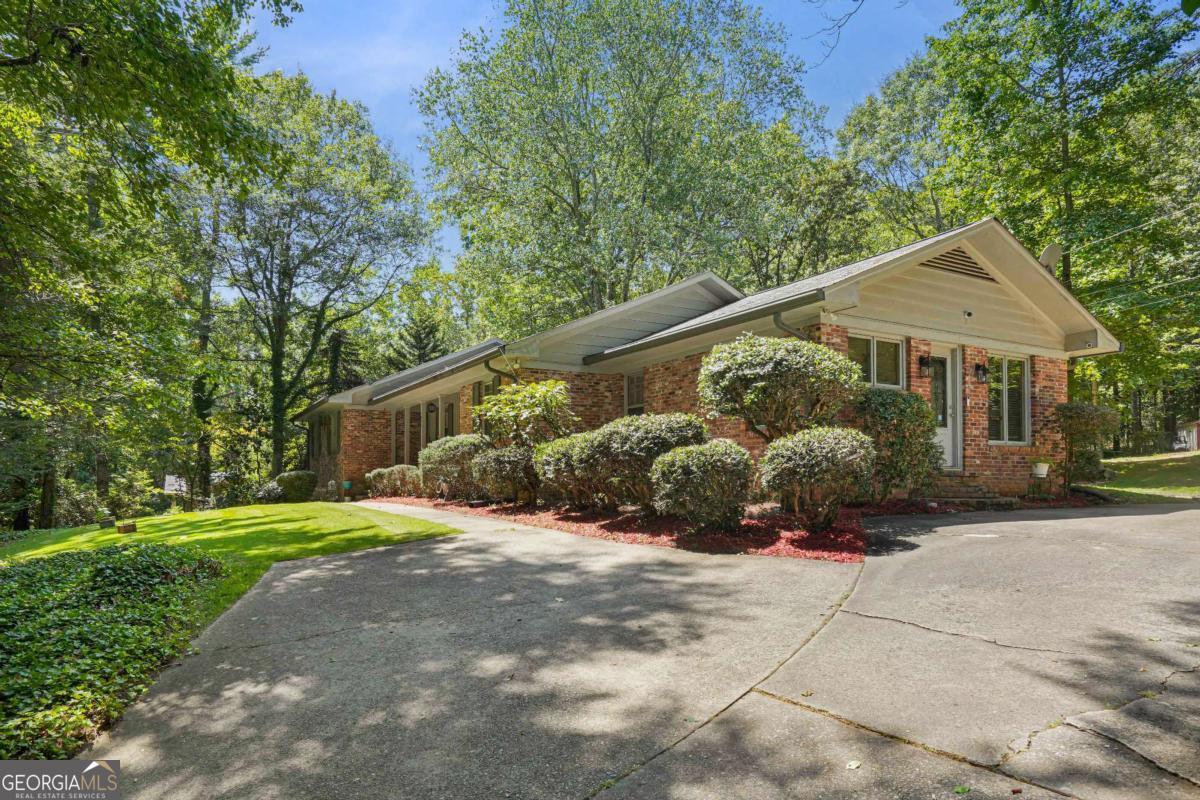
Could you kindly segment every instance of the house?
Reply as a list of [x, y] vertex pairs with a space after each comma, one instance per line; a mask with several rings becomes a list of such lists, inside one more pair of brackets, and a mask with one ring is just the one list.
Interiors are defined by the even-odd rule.
[[1179, 450], [1194, 451], [1200, 449], [1200, 420], [1194, 420], [1178, 426], [1174, 449]]
[[[1028, 492], [1031, 462], [1060, 459], [1064, 449], [1050, 417], [1055, 405], [1066, 400], [1068, 358], [1118, 352], [1120, 344], [1000, 222], [989, 218], [783, 286], [747, 296], [711, 272], [703, 272], [644, 296], [516, 341], [491, 340], [318, 401], [296, 417], [310, 425], [310, 463], [322, 482], [347, 480], [360, 486], [367, 470], [398, 463], [416, 464], [418, 451], [437, 438], [471, 431], [473, 405], [505, 381], [559, 379], [567, 383], [575, 412], [589, 428], [628, 414], [698, 411], [696, 383], [702, 357], [714, 346], [747, 331], [760, 335], [807, 337], [847, 354], [862, 367], [864, 380], [872, 386], [919, 393], [932, 404], [945, 457], [941, 493], [1022, 494]], [[760, 456], [766, 444], [739, 419], [719, 418], [708, 421], [713, 435], [733, 439]]]

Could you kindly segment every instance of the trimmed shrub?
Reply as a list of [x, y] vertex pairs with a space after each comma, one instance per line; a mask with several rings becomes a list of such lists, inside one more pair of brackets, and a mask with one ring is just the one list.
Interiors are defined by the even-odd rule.
[[858, 397], [862, 389], [859, 367], [846, 356], [820, 344], [791, 338], [762, 337], [747, 333], [732, 342], [717, 345], [703, 358], [698, 381], [698, 388], [701, 404], [710, 413], [728, 415], [743, 419], [768, 441], [815, 426], [833, 423], [839, 411]]
[[275, 483], [283, 490], [283, 502], [303, 502], [311, 500], [317, 484], [317, 476], [315, 472], [304, 470], [283, 472], [275, 478]]
[[422, 486], [420, 471], [414, 466], [402, 464], [389, 467], [379, 468], [368, 472], [365, 477], [371, 497], [413, 496], [421, 494]]
[[435, 495], [441, 493], [448, 499], [472, 499], [480, 494], [480, 489], [474, 481], [471, 470], [471, 461], [479, 453], [491, 447], [488, 437], [472, 433], [436, 439], [419, 452], [418, 460], [425, 493]]
[[931, 407], [923, 397], [914, 393], [884, 389], [867, 389], [856, 407], [859, 428], [873, 439], [875, 450], [875, 461], [869, 491], [863, 493], [876, 502], [887, 500], [896, 489], [917, 490], [927, 488], [941, 469], [942, 451], [936, 440], [936, 421]]
[[278, 503], [283, 501], [285, 495], [284, 491], [275, 480], [271, 480], [261, 486], [254, 495], [255, 501], [259, 503]]
[[817, 427], [771, 442], [761, 460], [761, 476], [764, 487], [781, 495], [814, 531], [824, 530], [834, 523], [841, 505], [855, 496], [871, 477], [875, 453], [871, 439], [858, 430], [835, 427]]
[[727, 439], [717, 439], [705, 443], [676, 448], [656, 458], [651, 471], [651, 479], [654, 490], [654, 507], [659, 513], [679, 516], [707, 529], [732, 529], [737, 527], [742, 517], [753, 470], [752, 458], [746, 449]]
[[534, 452], [534, 465], [539, 482], [539, 491], [544, 499], [551, 502], [563, 501], [575, 507], [591, 507], [599, 504], [600, 488], [592, 482], [590, 474], [582, 469], [581, 456], [590, 449], [590, 440], [595, 438], [595, 432], [589, 431], [553, 440], [538, 446]]
[[1105, 476], [1102, 461], [1104, 439], [1116, 433], [1120, 426], [1120, 415], [1115, 409], [1076, 401], [1057, 405], [1054, 414], [1054, 420], [1057, 427], [1064, 436], [1067, 449], [1065, 467], [1067, 484], [1080, 480], [1096, 480]]
[[186, 649], [202, 614], [207, 590], [223, 572], [221, 562], [190, 545], [132, 544], [69, 552], [0, 565], [0, 759], [61, 759], [71, 757], [153, 683], [161, 669]]
[[570, 408], [570, 399], [566, 383], [559, 380], [501, 385], [496, 394], [485, 397], [472, 411], [475, 420], [492, 438], [530, 447], [568, 434], [578, 426], [579, 421]]
[[534, 453], [532, 448], [515, 444], [500, 448], [486, 450], [475, 456], [471, 463], [474, 481], [492, 498], [498, 500], [510, 499], [516, 502], [535, 497], [538, 477], [534, 467]]
[[605, 504], [634, 503], [653, 513], [653, 488], [649, 474], [656, 458], [678, 447], [703, 443], [708, 440], [708, 432], [699, 417], [690, 414], [672, 413], [628, 416], [609, 423], [594, 431], [594, 437], [585, 440], [576, 452], [576, 469], [585, 476], [586, 482], [599, 489], [606, 498]]

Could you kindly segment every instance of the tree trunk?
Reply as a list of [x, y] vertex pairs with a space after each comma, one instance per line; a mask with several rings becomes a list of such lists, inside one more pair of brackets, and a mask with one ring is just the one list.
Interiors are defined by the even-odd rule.
[[271, 396], [271, 410], [272, 476], [276, 476], [283, 471], [283, 460], [284, 456], [287, 398], [287, 389], [284, 373], [284, 347], [285, 337], [278, 335], [272, 344], [270, 358]]
[[36, 527], [40, 529], [52, 528], [54, 524], [54, 515], [57, 483], [56, 476], [56, 467], [52, 464], [43, 469], [39, 477], [40, 493]]
[[[197, 496], [207, 499], [211, 494], [211, 478], [212, 466], [211, 447], [212, 437], [210, 420], [214, 403], [215, 387], [205, 372], [194, 379], [192, 396], [194, 413], [199, 423], [199, 431], [197, 439], [195, 480], [189, 486], [189, 494], [193, 499]], [[213, 323], [212, 294], [216, 255], [220, 228], [219, 203], [215, 196], [212, 203], [211, 236], [211, 252], [206, 254], [207, 262], [201, 289], [199, 327], [197, 334], [197, 347], [202, 364], [209, 349]]]
[[[28, 504], [22, 504], [14, 511], [13, 520], [13, 531], [22, 531], [29, 530], [31, 523], [30, 510]], [[18, 477], [13, 480], [13, 496], [15, 500], [24, 500], [28, 495], [29, 488], [28, 483], [24, 478]]]

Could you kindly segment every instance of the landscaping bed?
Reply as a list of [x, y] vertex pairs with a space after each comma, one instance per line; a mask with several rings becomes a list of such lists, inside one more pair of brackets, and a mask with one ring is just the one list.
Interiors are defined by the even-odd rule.
[[0, 759], [68, 758], [112, 721], [152, 683], [159, 670], [188, 647], [188, 638], [204, 615], [203, 594], [223, 575], [222, 563], [196, 547], [160, 544], [131, 544], [58, 554], [50, 557], [0, 565]]
[[737, 554], [809, 559], [848, 563], [861, 562], [865, 557], [866, 539], [858, 514], [852, 510], [844, 510], [832, 528], [819, 533], [807, 532], [795, 516], [769, 511], [748, 515], [736, 530], [729, 532], [705, 532], [696, 530], [694, 525], [674, 517], [644, 515], [631, 509], [614, 512], [578, 511], [560, 507], [501, 504], [474, 507], [465, 502], [436, 500], [424, 497], [400, 497], [374, 498], [378, 501], [440, 509], [563, 531], [579, 535], [619, 542], [665, 547], [704, 553]]

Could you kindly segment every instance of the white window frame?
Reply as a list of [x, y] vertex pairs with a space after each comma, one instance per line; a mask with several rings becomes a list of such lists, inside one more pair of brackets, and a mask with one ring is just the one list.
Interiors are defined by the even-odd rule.
[[[989, 446], [1006, 446], [1019, 447], [1032, 445], [1031, 382], [1032, 359], [1025, 355], [989, 351], [986, 356], [989, 362], [993, 358], [1001, 359], [1004, 391], [1002, 406], [1002, 433], [1007, 438], [1009, 417], [1007, 395], [1007, 380], [1008, 362], [1013, 361], [1020, 361], [1024, 363], [1023, 377], [1023, 401], [1022, 405], [1024, 438], [1020, 440], [992, 440], [989, 433], [988, 442]], [[990, 417], [990, 391], [991, 377], [989, 363], [988, 401], [989, 405], [988, 411]]]
[[[903, 337], [887, 336], [877, 336], [873, 334], [860, 332], [848, 332], [847, 348], [849, 348], [849, 338], [865, 339], [870, 341], [870, 374], [866, 382], [870, 387], [875, 388], [902, 390], [906, 389], [906, 342]], [[877, 352], [877, 341], [882, 341], [899, 345], [899, 384], [879, 383], [876, 378], [878, 361]]]

